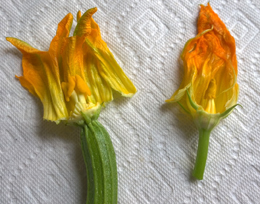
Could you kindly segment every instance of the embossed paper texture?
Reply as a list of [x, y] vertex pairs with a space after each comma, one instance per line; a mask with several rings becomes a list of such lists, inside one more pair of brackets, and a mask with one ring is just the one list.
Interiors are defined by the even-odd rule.
[[[238, 82], [240, 86], [239, 102], [244, 108], [238, 108], [211, 133], [208, 159], [203, 182], [192, 179], [191, 174], [195, 160], [198, 138], [198, 131], [190, 118], [182, 113], [177, 105], [163, 103], [178, 87], [182, 78], [182, 69], [178, 59], [186, 41], [196, 35], [196, 22], [199, 10], [199, 4], [207, 4], [206, 0], [181, 0], [177, 1], [167, 0], [87, 0], [62, 1], [54, 0], [7, 0], [0, 3], [0, 151], [0, 203], [7, 204], [34, 204], [85, 203], [86, 187], [86, 173], [79, 140], [79, 132], [77, 128], [60, 125], [42, 120], [43, 111], [41, 102], [22, 87], [14, 76], [22, 74], [21, 60], [23, 55], [5, 40], [6, 36], [16, 37], [41, 50], [48, 50], [50, 42], [55, 34], [58, 22], [70, 11], [75, 17], [78, 10], [84, 11], [95, 6], [99, 8], [94, 18], [100, 26], [102, 35], [120, 65], [139, 90], [132, 99], [128, 99], [115, 95], [115, 99], [103, 110], [99, 119], [106, 128], [111, 136], [117, 157], [119, 184], [119, 204], [221, 203], [260, 203], [260, 128], [259, 124], [260, 110], [259, 106], [260, 96], [260, 2], [251, 0], [211, 0], [211, 5], [226, 25], [236, 40], [238, 64]], [[76, 17], [72, 29], [74, 30], [76, 23]]]

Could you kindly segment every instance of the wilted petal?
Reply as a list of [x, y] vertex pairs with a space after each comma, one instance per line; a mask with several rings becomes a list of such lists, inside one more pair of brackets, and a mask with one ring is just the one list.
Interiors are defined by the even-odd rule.
[[69, 37], [70, 29], [72, 24], [73, 18], [72, 14], [68, 13], [58, 25], [56, 35], [53, 39], [47, 52], [40, 51], [32, 47], [23, 41], [13, 38], [6, 38], [23, 53], [23, 58], [22, 62], [23, 68], [23, 76], [18, 77], [23, 87], [27, 89], [34, 95], [40, 98], [44, 106], [44, 119], [50, 120], [58, 122], [61, 120], [78, 120], [82, 117], [81, 112], [93, 114], [93, 112], [99, 109], [100, 105], [113, 100], [112, 89], [119, 91], [125, 96], [131, 96], [136, 90], [131, 81], [126, 76], [114, 59], [112, 54], [107, 47], [105, 42], [101, 38], [99, 28], [91, 16], [96, 12], [97, 8], [94, 8], [87, 11], [81, 18], [80, 11], [77, 16], [78, 25], [76, 27], [74, 37]]
[[50, 55], [57, 57], [59, 56], [60, 52], [63, 48], [65, 39], [69, 36], [71, 27], [72, 25], [73, 19], [73, 15], [70, 13], [66, 15], [58, 25], [58, 26], [57, 30], [56, 35], [51, 42], [49, 50]]
[[194, 38], [190, 39], [186, 44], [182, 53], [181, 57], [183, 61], [184, 73], [184, 78], [179, 88], [167, 102], [177, 102], [181, 103], [182, 107], [192, 114], [196, 114], [196, 112], [190, 105], [190, 103], [184, 91], [189, 90], [190, 96], [194, 103], [203, 110], [210, 113], [222, 113], [229, 108], [236, 104], [238, 95], [238, 86], [236, 82], [237, 72], [237, 65], [235, 49], [235, 40], [230, 34], [223, 22], [218, 18], [208, 3], [208, 6], [201, 5], [201, 9], [198, 21], [198, 30], [199, 34]]
[[33, 94], [39, 97], [43, 104], [44, 108], [44, 119], [49, 120], [55, 121], [68, 117], [67, 113], [63, 95], [60, 84], [57, 61], [53, 60], [49, 53], [40, 51], [32, 47], [26, 43], [22, 41], [15, 38], [8, 38], [6, 39], [15, 46], [22, 52], [23, 56], [22, 62], [23, 70], [23, 76], [18, 77], [22, 85], [27, 89]]
[[105, 102], [109, 102], [109, 101], [113, 100], [113, 96], [112, 89], [110, 85], [107, 81], [103, 79], [101, 75], [100, 76], [101, 64], [99, 60], [98, 60], [96, 56], [89, 52], [85, 54], [84, 59], [84, 65], [85, 77], [88, 83], [88, 85], [91, 90], [92, 95], [90, 97], [89, 95], [89, 100], [93, 103], [99, 103], [101, 104]]
[[86, 40], [86, 56], [89, 52], [99, 60], [98, 72], [105, 82], [110, 85], [113, 89], [119, 92], [124, 96], [130, 97], [136, 92], [136, 88], [133, 84], [125, 74], [114, 58], [113, 54], [112, 54], [104, 41], [102, 40], [100, 30], [98, 25], [91, 16], [95, 11], [96, 13], [96, 8], [94, 8], [89, 10], [79, 19], [78, 24], [74, 32], [74, 36], [80, 36], [84, 33], [88, 33]]

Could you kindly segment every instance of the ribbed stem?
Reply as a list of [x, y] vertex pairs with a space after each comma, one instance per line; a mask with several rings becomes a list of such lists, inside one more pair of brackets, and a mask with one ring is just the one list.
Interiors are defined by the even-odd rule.
[[82, 126], [81, 141], [82, 150], [86, 166], [87, 174], [87, 204], [117, 204], [117, 173], [116, 158], [113, 146], [110, 137], [104, 127], [100, 123], [95, 120], [85, 121], [85, 124]]
[[202, 129], [200, 129], [199, 132], [199, 141], [198, 145], [196, 161], [192, 176], [193, 175], [196, 178], [200, 180], [204, 179], [203, 178], [205, 168], [206, 164], [207, 157], [208, 151], [209, 139], [211, 131], [206, 130]]

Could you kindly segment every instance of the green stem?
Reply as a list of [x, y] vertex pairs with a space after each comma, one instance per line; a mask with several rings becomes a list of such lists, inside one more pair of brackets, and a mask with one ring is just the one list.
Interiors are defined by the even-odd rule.
[[82, 126], [81, 139], [81, 144], [84, 160], [86, 165], [87, 175], [87, 204], [117, 204], [117, 173], [116, 158], [113, 146], [110, 137], [104, 127], [97, 121], [92, 119], [87, 121], [85, 118], [85, 122]]
[[197, 156], [195, 165], [192, 176], [193, 175], [196, 178], [200, 180], [202, 180], [206, 164], [207, 157], [208, 151], [209, 139], [211, 131], [210, 130], [200, 129], [199, 132], [199, 140], [197, 152]]

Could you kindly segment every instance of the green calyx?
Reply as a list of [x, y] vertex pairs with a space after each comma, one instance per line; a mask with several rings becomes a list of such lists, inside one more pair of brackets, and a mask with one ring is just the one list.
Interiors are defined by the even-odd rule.
[[199, 130], [203, 129], [208, 131], [212, 131], [219, 123], [222, 119], [226, 118], [234, 109], [234, 108], [239, 105], [240, 106], [242, 105], [237, 104], [229, 108], [224, 112], [222, 113], [218, 113], [212, 114], [205, 111], [204, 110], [201, 106], [197, 105], [192, 99], [187, 89], [186, 92], [188, 96], [189, 102], [192, 108], [194, 108], [195, 112], [196, 113], [192, 113], [192, 117], [193, 117], [195, 123]]
[[84, 123], [88, 124], [92, 122], [92, 121], [96, 121], [98, 119], [102, 106], [100, 106], [91, 114], [85, 113], [81, 113], [81, 114], [83, 118], [84, 119], [80, 121], [80, 123]]

